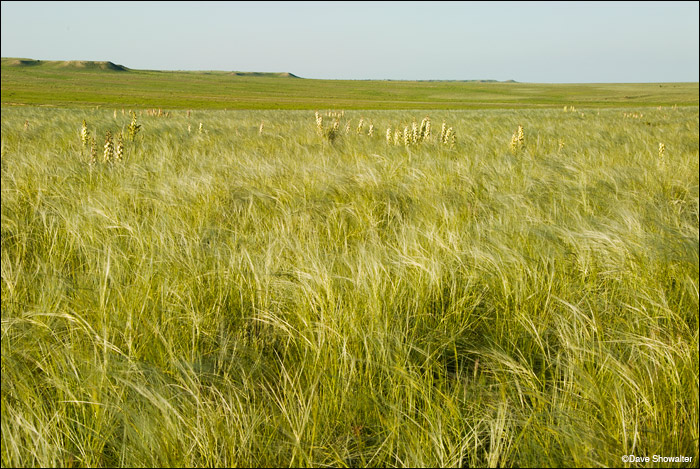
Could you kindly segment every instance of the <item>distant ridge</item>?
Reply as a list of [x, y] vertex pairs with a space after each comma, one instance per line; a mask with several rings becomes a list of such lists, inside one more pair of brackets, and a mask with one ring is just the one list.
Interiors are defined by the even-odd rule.
[[2, 65], [14, 67], [37, 67], [58, 68], [82, 70], [99, 70], [123, 72], [130, 71], [126, 66], [116, 64], [110, 61], [47, 61], [23, 58], [2, 58]]
[[[34, 67], [75, 70], [99, 70], [120, 72], [137, 71], [136, 69], [130, 69], [122, 65], [116, 64], [110, 61], [64, 61], [38, 60], [26, 58], [2, 58], [2, 66], [15, 67]], [[235, 71], [231, 72], [223, 71], [189, 71], [186, 73], [219, 74], [226, 74], [231, 76], [250, 77], [270, 77], [293, 78], [301, 78], [289, 72], [247, 72]]]
[[57, 62], [57, 65], [64, 68], [86, 69], [90, 69], [92, 70], [97, 69], [104, 70], [117, 71], [122, 72], [131, 70], [122, 65], [115, 64], [110, 61], [65, 61], [61, 62]]
[[14, 58], [2, 58], [2, 65], [17, 66], [31, 66], [40, 65], [42, 61], [30, 59]]
[[242, 72], [236, 71], [230, 73], [230, 75], [237, 76], [244, 76], [267, 77], [275, 77], [296, 78], [300, 78], [292, 73], [286, 72], [281, 72], [277, 73], [273, 72]]
[[[405, 81], [428, 82], [435, 82], [458, 83], [520, 83], [511, 79], [502, 81], [491, 79], [466, 79], [462, 80], [454, 79], [444, 79], [446, 80], [437, 79], [411, 80], [384, 79], [380, 81]], [[364, 81], [370, 81], [369, 79]]]
[[[100, 70], [120, 72], [140, 71], [136, 69], [130, 69], [122, 65], [116, 64], [110, 61], [62, 61], [40, 60], [25, 58], [2, 58], [2, 66], [17, 67], [36, 67], [55, 68], [79, 70]], [[295, 78], [300, 79], [302, 78], [289, 72], [255, 72], [201, 70], [197, 71], [179, 71], [187, 74], [224, 75], [236, 77], [259, 77], [282, 78]], [[490, 79], [466, 79], [462, 80], [454, 79], [443, 80], [439, 79], [412, 80], [402, 79], [381, 79], [377, 80], [369, 79], [350, 80], [353, 81], [381, 81], [390, 82], [397, 81], [432, 82], [475, 83], [519, 83], [514, 80], [506, 80], [502, 81]], [[159, 70], [147, 70], [151, 72], [168, 72]]]

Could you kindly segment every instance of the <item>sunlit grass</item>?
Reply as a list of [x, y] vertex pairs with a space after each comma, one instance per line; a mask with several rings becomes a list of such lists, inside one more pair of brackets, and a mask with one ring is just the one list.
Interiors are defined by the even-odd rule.
[[[124, 142], [122, 162], [89, 164], [90, 156], [80, 139], [83, 118], [91, 135], [127, 134], [131, 116], [107, 111], [12, 108], [2, 112], [2, 464], [12, 466], [620, 466], [623, 454], [698, 456], [698, 109], [645, 109], [643, 118], [627, 117], [622, 110], [345, 112], [352, 130], [330, 141], [319, 135], [313, 111], [171, 112], [171, 117], [139, 116], [140, 132]], [[435, 124], [445, 122], [457, 135], [454, 148], [434, 140], [408, 146], [388, 144], [384, 134], [356, 133], [360, 118], [380, 129], [405, 129], [428, 115]], [[524, 144], [512, 154], [510, 140], [518, 125], [524, 128]]]

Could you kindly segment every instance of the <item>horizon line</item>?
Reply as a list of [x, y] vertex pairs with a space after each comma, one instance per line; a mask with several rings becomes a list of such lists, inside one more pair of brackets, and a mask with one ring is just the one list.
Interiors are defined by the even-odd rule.
[[149, 69], [133, 68], [108, 60], [90, 60], [72, 59], [68, 60], [58, 59], [35, 59], [27, 57], [0, 57], [1, 60], [26, 60], [36, 62], [66, 62], [109, 63], [116, 66], [125, 68], [125, 71], [166, 72], [202, 73], [213, 72], [225, 73], [268, 74], [287, 74], [294, 78], [309, 80], [354, 81], [384, 81], [427, 82], [469, 82], [511, 84], [549, 84], [554, 85], [558, 84], [565, 85], [588, 84], [685, 84], [700, 83], [700, 81], [687, 81], [683, 80], [671, 81], [596, 81], [580, 82], [576, 81], [568, 82], [541, 81], [535, 82], [508, 79], [502, 80], [487, 78], [424, 78], [420, 79], [402, 78], [322, 78], [306, 77], [287, 71], [254, 71], [207, 69]]

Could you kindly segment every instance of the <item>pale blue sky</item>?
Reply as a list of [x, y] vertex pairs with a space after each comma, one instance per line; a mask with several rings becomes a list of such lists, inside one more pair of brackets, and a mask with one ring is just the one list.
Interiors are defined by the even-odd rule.
[[227, 70], [273, 72], [289, 72], [308, 78], [353, 79], [488, 79], [551, 83], [596, 82], [674, 82], [699, 80], [699, 2], [278, 2], [1, 2], [1, 56], [49, 60], [107, 60], [136, 69], [175, 70]]

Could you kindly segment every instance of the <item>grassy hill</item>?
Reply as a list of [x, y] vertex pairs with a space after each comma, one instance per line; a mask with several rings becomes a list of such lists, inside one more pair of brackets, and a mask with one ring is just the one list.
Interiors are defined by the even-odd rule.
[[18, 58], [2, 58], [1, 67], [2, 90], [0, 94], [2, 105], [44, 105], [64, 107], [159, 107], [175, 109], [311, 109], [326, 108], [349, 109], [482, 109], [556, 107], [567, 105], [594, 107], [628, 107], [672, 105], [698, 105], [698, 83], [584, 84], [542, 84], [507, 82], [473, 81], [320, 80], [314, 79], [300, 79], [290, 73], [271, 73], [224, 71], [174, 71], [136, 70], [109, 62], [73, 61], [46, 61]]
[[46, 70], [64, 69], [77, 71], [82, 70], [92, 71], [94, 70], [111, 71], [124, 72], [130, 70], [122, 65], [115, 64], [109, 61], [46, 61], [23, 58], [2, 58], [2, 67], [15, 68], [37, 67]]

